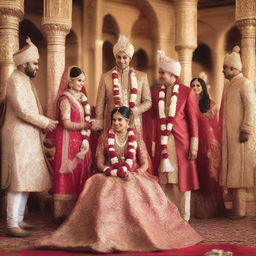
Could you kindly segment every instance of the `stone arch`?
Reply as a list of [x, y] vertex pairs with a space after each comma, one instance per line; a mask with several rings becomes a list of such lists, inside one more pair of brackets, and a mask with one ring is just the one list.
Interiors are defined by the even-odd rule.
[[75, 32], [71, 29], [70, 33], [66, 36], [66, 40], [65, 55], [65, 65], [67, 66], [71, 65], [75, 65], [79, 66], [80, 65], [79, 54], [79, 47], [78, 38]]
[[103, 44], [103, 68], [102, 66], [103, 72], [105, 72], [109, 70], [115, 66], [115, 59], [113, 53], [113, 44], [109, 41], [105, 41]]
[[112, 15], [108, 13], [103, 17], [102, 30], [102, 38], [104, 42], [102, 46], [102, 71], [105, 72], [109, 70], [115, 66], [115, 60], [113, 54], [113, 46], [116, 42], [118, 38], [120, 31], [120, 29], [116, 20]]
[[236, 26], [234, 26], [228, 30], [225, 36], [225, 51], [230, 52], [231, 52], [233, 48], [235, 45], [239, 45], [241, 48], [241, 36], [240, 32]]
[[103, 34], [107, 34], [116, 37], [119, 35], [120, 31], [119, 27], [115, 18], [110, 14], [106, 14], [103, 18], [102, 31]]
[[146, 17], [149, 22], [150, 26], [150, 31], [151, 29], [152, 33], [153, 38], [159, 38], [159, 24], [158, 19], [156, 13], [149, 0], [133, 0], [134, 4], [138, 6], [138, 7], [141, 11], [142, 14]]
[[20, 48], [24, 47], [26, 44], [26, 37], [30, 37], [32, 41], [38, 48], [40, 56], [39, 63], [39, 70], [36, 77], [33, 81], [34, 84], [37, 90], [39, 96], [40, 102], [41, 103], [43, 108], [46, 109], [47, 92], [47, 88], [45, 80], [46, 74], [46, 67], [47, 47], [47, 43], [43, 35], [39, 29], [37, 28], [35, 24], [30, 21], [26, 19], [25, 19], [19, 23], [19, 42]]
[[146, 16], [142, 15], [140, 15], [137, 21], [133, 24], [132, 31], [132, 37], [139, 37], [152, 38], [153, 35], [152, 34], [151, 25], [149, 21]]
[[33, 43], [39, 48], [47, 45], [46, 40], [45, 40], [43, 35], [40, 30], [36, 27], [37, 26], [27, 19], [25, 19], [21, 21], [19, 25], [19, 44], [20, 48], [24, 47], [26, 44], [26, 38], [29, 37], [30, 37]]
[[207, 44], [203, 43], [199, 43], [198, 47], [195, 50], [193, 54], [193, 77], [198, 76], [199, 73], [202, 72], [206, 73], [209, 79], [210, 78], [211, 78], [213, 70], [213, 65], [212, 52], [210, 48]]
[[148, 69], [149, 65], [148, 55], [147, 55], [146, 51], [140, 48], [141, 49], [139, 49], [134, 53], [131, 65], [132, 66], [136, 69], [140, 70], [141, 71], [146, 71]]
[[[158, 41], [160, 37], [159, 32], [159, 22], [158, 17], [155, 10], [150, 1], [146, 0], [134, 0], [133, 3], [140, 11], [140, 14], [138, 18], [134, 23], [132, 27], [131, 36], [132, 34], [132, 39], [137, 49], [143, 50], [139, 52], [141, 55], [144, 50], [143, 56], [147, 59], [147, 65], [141, 68], [148, 73], [148, 80], [151, 85], [155, 79], [157, 71], [157, 60], [155, 52], [158, 48]], [[138, 70], [141, 65], [138, 63]], [[135, 59], [134, 62], [140, 61]], [[132, 58], [136, 58], [136, 55]]]

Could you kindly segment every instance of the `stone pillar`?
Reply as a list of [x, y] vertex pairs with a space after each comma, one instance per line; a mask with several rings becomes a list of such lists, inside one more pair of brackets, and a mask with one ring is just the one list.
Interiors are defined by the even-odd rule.
[[0, 102], [4, 101], [6, 88], [5, 84], [7, 79], [12, 72], [15, 68], [13, 60], [13, 55], [19, 48], [19, 22], [22, 20], [24, 12], [24, 0], [1, 0], [0, 3]]
[[210, 91], [211, 95], [213, 99], [216, 103], [218, 108], [220, 108], [222, 98], [222, 94], [224, 85], [224, 76], [222, 72], [223, 70], [223, 63], [225, 55], [225, 51], [223, 47], [225, 43], [225, 37], [222, 33], [218, 33], [216, 37], [217, 39], [214, 43], [212, 47], [212, 57], [214, 61], [213, 64], [213, 73], [211, 86]]
[[[236, 0], [236, 12], [235, 16], [236, 24], [239, 29], [241, 33], [241, 55], [243, 66], [243, 74], [251, 80], [255, 82], [255, 50], [256, 44], [255, 40], [256, 32], [256, 4], [255, 0]], [[247, 199], [246, 216], [256, 216], [256, 188], [252, 189], [247, 189]]]
[[236, 0], [236, 15], [235, 13], [236, 24], [241, 33], [241, 55], [243, 66], [243, 74], [254, 82], [255, 76], [255, 47], [256, 25], [256, 0]]
[[175, 15], [176, 27], [175, 44], [175, 48], [178, 53], [180, 64], [181, 62], [181, 72], [180, 81], [188, 86], [192, 78], [192, 60], [193, 52], [197, 46], [197, 4], [198, 0], [175, 0]]
[[47, 72], [46, 76], [47, 84], [47, 116], [55, 119], [55, 108], [56, 98], [62, 74], [64, 70], [65, 66], [65, 42], [66, 36], [70, 31], [72, 23], [72, 0], [44, 0], [44, 15], [42, 21], [42, 28], [47, 40]]

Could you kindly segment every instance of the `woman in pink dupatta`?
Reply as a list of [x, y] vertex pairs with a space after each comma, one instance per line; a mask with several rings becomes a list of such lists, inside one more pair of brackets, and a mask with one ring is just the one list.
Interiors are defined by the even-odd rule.
[[220, 130], [218, 119], [218, 111], [215, 103], [210, 99], [205, 81], [200, 78], [194, 78], [191, 82], [190, 86], [197, 97], [200, 111], [198, 118], [199, 134], [199, 147], [197, 159], [197, 167], [200, 185], [200, 190], [193, 192], [192, 200], [194, 207], [194, 213], [196, 218], [209, 218], [219, 216], [223, 214], [224, 208], [222, 193], [222, 189], [218, 184], [218, 178], [220, 169], [221, 157]]
[[88, 177], [91, 164], [91, 154], [88, 141], [89, 141], [91, 123], [90, 116], [90, 106], [85, 94], [84, 83], [85, 77], [84, 73], [79, 67], [71, 66], [64, 71], [61, 81], [57, 98], [57, 104], [56, 108], [59, 125], [57, 126], [55, 139], [56, 143], [56, 150], [54, 164], [53, 191], [54, 195], [54, 217], [57, 222], [61, 222], [68, 215], [74, 206], [78, 196], [82, 190], [84, 184]]
[[87, 180], [74, 209], [68, 218], [58, 229], [48, 236], [40, 240], [36, 247], [45, 248], [84, 251], [100, 252], [105, 253], [119, 251], [155, 251], [186, 247], [193, 245], [201, 241], [202, 237], [191, 228], [189, 224], [180, 217], [178, 210], [175, 205], [168, 200], [157, 181], [156, 177], [150, 175], [147, 171], [149, 165], [146, 148], [142, 138], [134, 129], [128, 126], [131, 110], [125, 106], [114, 109], [111, 114], [112, 128], [101, 136], [97, 149], [97, 164], [98, 168], [101, 173], [94, 175]]

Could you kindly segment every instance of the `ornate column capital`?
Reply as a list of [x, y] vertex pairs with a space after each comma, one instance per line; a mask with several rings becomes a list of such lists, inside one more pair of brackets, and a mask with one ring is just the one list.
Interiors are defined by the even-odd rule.
[[1, 0], [0, 3], [0, 16], [2, 19], [2, 16], [10, 16], [18, 18], [20, 20], [24, 19], [23, 18], [24, 12], [24, 0]]
[[66, 35], [69, 33], [72, 25], [72, 0], [44, 0], [44, 15], [42, 19], [42, 25], [43, 31], [45, 34], [49, 45], [50, 44], [64, 44]]
[[19, 49], [19, 38], [18, 40], [19, 22], [23, 19], [24, 11], [24, 0], [1, 0], [0, 3], [0, 68], [0, 102], [5, 98], [6, 81], [9, 76], [15, 67], [13, 60], [13, 53]]
[[242, 19], [244, 20], [240, 20], [236, 21], [236, 24], [242, 35], [242, 38], [247, 37], [255, 37], [256, 35], [256, 19]]
[[42, 25], [43, 31], [46, 36], [46, 37], [48, 44], [48, 45], [55, 44], [65, 44], [65, 39], [66, 35], [70, 32], [70, 29], [71, 27], [65, 24], [58, 24], [50, 23], [46, 23]]

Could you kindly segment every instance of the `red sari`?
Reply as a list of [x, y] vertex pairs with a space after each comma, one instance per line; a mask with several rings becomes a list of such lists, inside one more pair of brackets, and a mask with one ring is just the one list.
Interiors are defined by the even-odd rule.
[[54, 165], [53, 194], [54, 192], [54, 216], [56, 219], [65, 217], [69, 214], [73, 207], [79, 194], [82, 190], [84, 184], [88, 177], [91, 164], [91, 154], [90, 150], [85, 154], [83, 160], [76, 157], [77, 153], [79, 152], [82, 141], [82, 137], [79, 130], [69, 130], [64, 128], [62, 120], [67, 119], [75, 123], [79, 123], [84, 121], [84, 110], [81, 104], [70, 92], [66, 90], [59, 99], [58, 106], [60, 109], [58, 117], [59, 123], [56, 130], [56, 151]]
[[212, 100], [210, 110], [206, 113], [199, 113], [199, 147], [197, 159], [197, 167], [199, 179], [200, 187], [199, 191], [194, 192], [192, 201], [194, 206], [195, 216], [199, 218], [205, 218], [214, 217], [219, 215], [223, 212], [224, 208], [223, 200], [222, 195], [222, 190], [220, 186], [218, 186], [218, 178], [220, 169], [221, 157], [220, 130], [218, 118], [218, 111], [215, 103]]
[[[133, 251], [155, 251], [186, 247], [200, 242], [202, 238], [198, 233], [191, 228], [189, 224], [180, 217], [178, 210], [166, 197], [155, 177], [147, 173], [137, 173], [137, 169], [147, 157], [145, 145], [140, 136], [136, 136], [138, 144], [136, 158], [134, 161], [132, 171], [126, 179], [97, 174], [88, 179], [74, 209], [66, 222], [50, 235], [40, 240], [37, 246], [47, 248], [98, 252]], [[107, 151], [107, 136], [101, 136], [97, 150], [97, 160], [98, 164], [103, 162], [105, 166], [111, 166]], [[123, 157], [127, 152], [127, 144], [123, 146], [114, 145], [119, 161], [124, 161]]]

